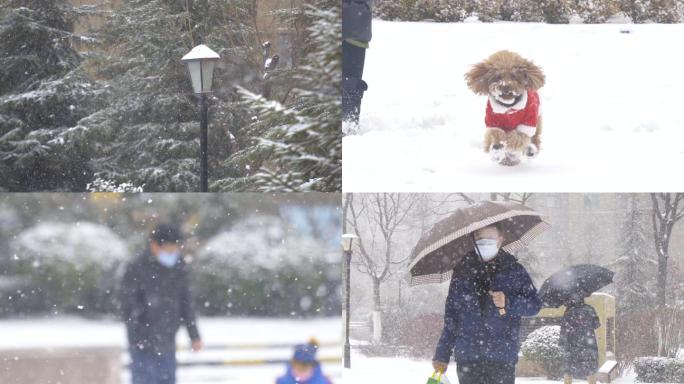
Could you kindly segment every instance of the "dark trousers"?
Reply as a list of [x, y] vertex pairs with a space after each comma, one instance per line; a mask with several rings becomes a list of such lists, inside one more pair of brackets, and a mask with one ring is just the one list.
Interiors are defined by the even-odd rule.
[[175, 352], [171, 352], [158, 354], [150, 351], [142, 351], [132, 348], [129, 351], [131, 359], [131, 379], [132, 384], [176, 384], [176, 359]]
[[352, 45], [343, 40], [342, 47], [342, 72], [343, 76], [342, 85], [342, 112], [344, 121], [350, 121], [358, 123], [360, 113], [361, 101], [363, 94], [367, 88], [366, 84], [362, 79], [364, 69], [366, 49]]
[[457, 362], [457, 371], [459, 384], [514, 384], [515, 380], [515, 364], [505, 364], [494, 362], [480, 361], [482, 362]]

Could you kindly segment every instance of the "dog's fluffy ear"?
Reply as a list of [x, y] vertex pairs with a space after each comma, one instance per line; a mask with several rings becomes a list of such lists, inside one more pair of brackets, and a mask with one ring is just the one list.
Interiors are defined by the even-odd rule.
[[468, 86], [473, 92], [477, 94], [484, 95], [488, 94], [489, 90], [488, 88], [489, 84], [489, 76], [492, 66], [486, 61], [474, 65], [464, 76]]
[[524, 64], [524, 70], [523, 72], [525, 76], [528, 88], [531, 89], [537, 90], [544, 86], [545, 82], [545, 76], [542, 69], [531, 61], [525, 59]]

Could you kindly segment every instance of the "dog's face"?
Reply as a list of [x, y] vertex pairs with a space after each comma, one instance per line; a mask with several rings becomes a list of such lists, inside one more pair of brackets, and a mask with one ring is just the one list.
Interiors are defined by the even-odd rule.
[[473, 92], [483, 95], [489, 95], [502, 105], [509, 106], [516, 104], [527, 90], [536, 90], [544, 86], [545, 78], [543, 71], [533, 63], [517, 54], [509, 51], [499, 51], [482, 62], [475, 65], [465, 76], [468, 86]]

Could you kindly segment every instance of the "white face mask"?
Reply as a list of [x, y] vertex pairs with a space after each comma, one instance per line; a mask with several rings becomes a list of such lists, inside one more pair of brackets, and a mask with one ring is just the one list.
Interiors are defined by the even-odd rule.
[[498, 241], [495, 239], [480, 239], [476, 241], [477, 249], [483, 260], [486, 262], [490, 261], [496, 257], [499, 251]]

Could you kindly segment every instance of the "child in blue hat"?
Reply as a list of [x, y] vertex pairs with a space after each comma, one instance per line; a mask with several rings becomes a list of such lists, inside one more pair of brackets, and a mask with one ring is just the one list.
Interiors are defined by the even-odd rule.
[[306, 344], [296, 345], [293, 358], [287, 365], [286, 374], [277, 379], [276, 384], [333, 384], [323, 373], [320, 364], [316, 359], [316, 353], [319, 347], [318, 343], [314, 338]]

